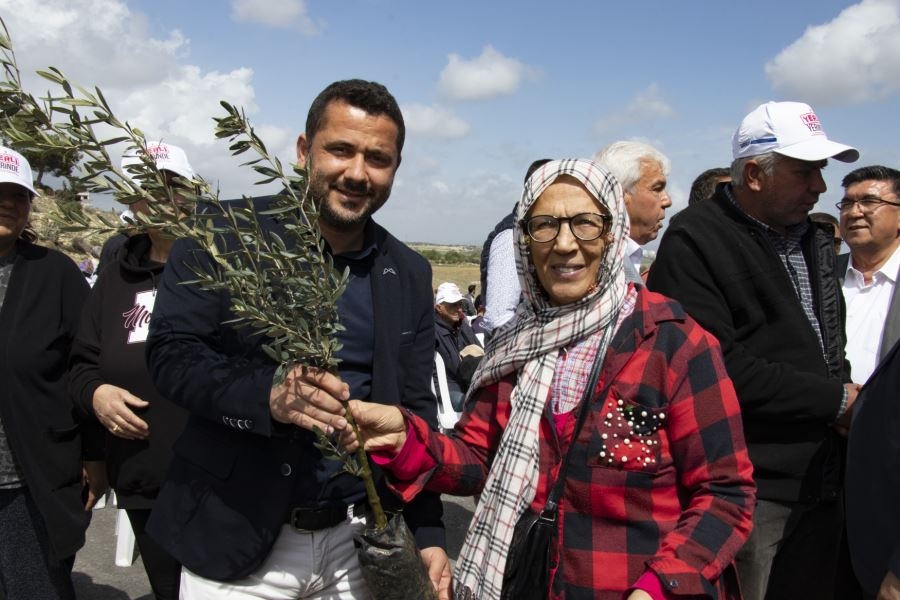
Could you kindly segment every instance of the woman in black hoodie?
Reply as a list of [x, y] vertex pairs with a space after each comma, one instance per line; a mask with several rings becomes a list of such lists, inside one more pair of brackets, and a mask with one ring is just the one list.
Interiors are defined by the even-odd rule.
[[[159, 395], [146, 368], [144, 350], [157, 286], [174, 240], [158, 228], [146, 227], [144, 233], [135, 234], [118, 250], [112, 263], [102, 270], [87, 302], [70, 357], [70, 385], [74, 399], [86, 413], [95, 417], [107, 430], [107, 467], [109, 482], [116, 492], [118, 506], [127, 512], [152, 590], [157, 599], [178, 599], [181, 565], [143, 532], [171, 458], [171, 450], [187, 419], [186, 411]], [[146, 147], [172, 189], [174, 200], [178, 200], [179, 178], [193, 179], [194, 174], [182, 150], [169, 144], [151, 143]], [[148, 215], [146, 200], [130, 206], [135, 213]], [[123, 167], [139, 164], [135, 156], [125, 156]]]

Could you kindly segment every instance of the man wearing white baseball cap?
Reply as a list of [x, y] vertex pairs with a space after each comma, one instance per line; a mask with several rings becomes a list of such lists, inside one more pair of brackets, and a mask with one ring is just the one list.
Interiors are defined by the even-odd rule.
[[[462, 310], [463, 296], [457, 284], [445, 281], [438, 286], [435, 298], [435, 326], [436, 350], [442, 357], [446, 371], [451, 404], [455, 410], [461, 411], [464, 399], [471, 381], [471, 376], [483, 352], [476, 336]], [[468, 348], [468, 352], [476, 351], [477, 356], [471, 359], [466, 358], [460, 353]]]
[[856, 149], [830, 140], [811, 106], [796, 102], [767, 102], [743, 118], [732, 139], [731, 183], [718, 188], [710, 201], [692, 205], [674, 217], [662, 241], [647, 287], [679, 300], [691, 316], [719, 339], [741, 406], [745, 435], [758, 489], [753, 532], [735, 561], [746, 600], [793, 598], [833, 599], [843, 519], [842, 492], [843, 451], [839, 431], [845, 431], [859, 387], [851, 383], [844, 355], [844, 313], [836, 280], [832, 233], [807, 217], [826, 188], [821, 172], [830, 158], [851, 163], [860, 156]]

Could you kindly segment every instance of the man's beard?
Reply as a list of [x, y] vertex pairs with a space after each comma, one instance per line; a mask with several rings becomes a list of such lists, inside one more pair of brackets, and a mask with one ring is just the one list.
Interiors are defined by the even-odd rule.
[[[313, 173], [310, 183], [310, 195], [314, 205], [319, 211], [319, 221], [332, 228], [338, 230], [353, 229], [365, 223], [378, 208], [372, 197], [368, 196], [363, 212], [347, 214], [338, 211], [327, 201], [331, 186], [320, 177]], [[363, 186], [357, 186], [345, 183], [343, 187], [349, 191], [355, 192], [366, 191]]]

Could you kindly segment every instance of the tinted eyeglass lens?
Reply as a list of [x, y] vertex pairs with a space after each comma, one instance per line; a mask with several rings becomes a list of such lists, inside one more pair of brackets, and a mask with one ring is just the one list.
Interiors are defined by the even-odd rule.
[[547, 242], [555, 239], [558, 234], [560, 224], [559, 220], [551, 216], [540, 216], [528, 220], [528, 233], [536, 242]]
[[605, 221], [598, 215], [590, 213], [585, 213], [572, 217], [568, 223], [575, 237], [585, 241], [590, 241], [598, 238], [603, 234]]

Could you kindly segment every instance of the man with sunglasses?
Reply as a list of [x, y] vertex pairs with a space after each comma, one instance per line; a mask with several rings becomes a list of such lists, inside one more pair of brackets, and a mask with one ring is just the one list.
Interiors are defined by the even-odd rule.
[[897, 284], [900, 267], [900, 171], [882, 166], [867, 166], [852, 171], [843, 178], [844, 196], [838, 204], [841, 231], [850, 249], [850, 254], [839, 258], [838, 273], [843, 276], [842, 289], [847, 307], [847, 356], [851, 363], [853, 380], [864, 385], [857, 402], [849, 438], [847, 474], [847, 524], [850, 553], [855, 573], [867, 597], [900, 598], [900, 517], [896, 508], [900, 503], [900, 478], [897, 467], [900, 462], [900, 404], [897, 397], [900, 384], [900, 288]]
[[833, 597], [843, 521], [842, 488], [842, 443], [835, 426], [846, 428], [859, 387], [850, 383], [849, 367], [844, 358], [843, 312], [835, 268], [833, 232], [807, 218], [826, 187], [821, 171], [830, 158], [849, 163], [858, 159], [858, 150], [829, 140], [813, 108], [799, 102], [768, 102], [747, 115], [732, 137], [732, 183], [720, 186], [710, 200], [690, 206], [672, 219], [647, 282], [650, 289], [679, 300], [690, 315], [719, 339], [740, 402], [746, 440], [758, 489], [753, 532], [735, 561], [746, 600], [809, 598], [828, 600]]

